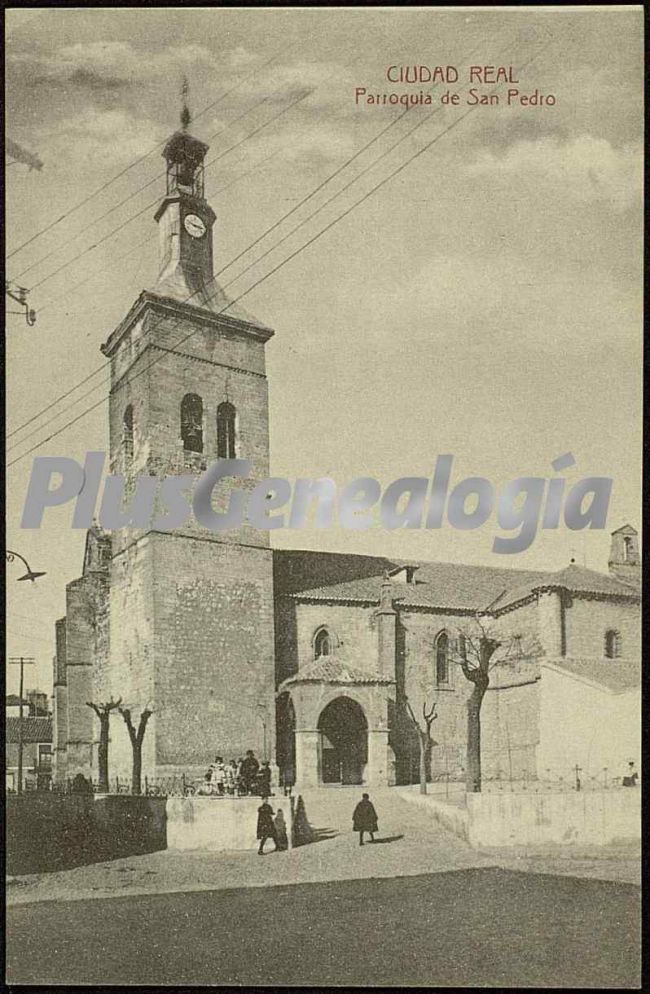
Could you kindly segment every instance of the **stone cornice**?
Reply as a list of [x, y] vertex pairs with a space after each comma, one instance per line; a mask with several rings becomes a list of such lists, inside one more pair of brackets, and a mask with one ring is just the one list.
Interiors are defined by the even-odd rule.
[[[111, 394], [121, 387], [123, 383], [128, 377], [137, 361], [149, 351], [156, 351], [178, 356], [182, 358], [214, 366], [242, 374], [267, 380], [266, 374], [199, 356], [151, 343], [147, 343], [134, 359], [130, 366], [120, 376], [116, 378], [110, 389]], [[140, 371], [134, 375], [140, 375]]]
[[223, 313], [219, 314], [209, 311], [202, 307], [168, 297], [163, 297], [151, 291], [143, 290], [127, 314], [100, 349], [105, 356], [112, 357], [124, 336], [148, 309], [160, 312], [163, 317], [168, 316], [189, 320], [205, 326], [254, 338], [264, 343], [272, 337], [274, 332]]

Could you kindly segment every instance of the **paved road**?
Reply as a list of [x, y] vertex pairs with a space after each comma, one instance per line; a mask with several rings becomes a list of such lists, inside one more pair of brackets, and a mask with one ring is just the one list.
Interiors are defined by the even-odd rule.
[[[79, 867], [69, 870], [12, 878], [8, 885], [7, 899], [10, 905], [33, 902], [166, 893], [325, 882], [350, 879], [411, 876], [493, 866], [625, 882], [637, 882], [641, 856], [636, 845], [587, 851], [573, 847], [548, 847], [537, 852], [510, 850], [476, 851], [434, 822], [427, 811], [402, 799], [394, 791], [372, 792], [379, 814], [379, 837], [385, 844], [360, 848], [352, 831], [351, 814], [360, 794], [356, 787], [336, 790], [315, 792], [304, 799], [309, 822], [316, 828], [319, 841], [284, 853], [270, 854], [261, 859], [252, 852], [165, 851]], [[275, 808], [286, 807], [286, 798], [273, 798]]]
[[639, 985], [639, 889], [633, 885], [478, 868], [417, 876], [87, 900], [33, 903], [8, 909], [7, 981], [16, 984], [262, 985], [447, 986], [633, 987]]

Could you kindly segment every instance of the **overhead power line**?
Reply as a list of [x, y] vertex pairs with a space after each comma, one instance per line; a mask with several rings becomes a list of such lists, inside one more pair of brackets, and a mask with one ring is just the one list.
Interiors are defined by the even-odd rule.
[[[252, 248], [311, 199], [322, 189], [403, 118], [408, 109], [400, 114], [384, 127], [313, 190], [267, 229], [241, 252], [227, 263], [215, 276], [219, 275], [229, 268]], [[90, 379], [107, 367], [110, 363], [104, 362], [73, 387], [61, 395], [7, 435], [8, 439], [17, 434], [39, 417], [50, 410]], [[74, 285], [65, 295], [67, 297], [79, 287], [100, 273], [98, 272]], [[215, 193], [218, 194], [258, 167], [254, 167]], [[84, 398], [79, 398], [56, 415], [57, 417], [74, 406]], [[15, 448], [35, 433], [33, 432], [9, 448]], [[138, 247], [155, 238], [155, 232], [137, 246]], [[38, 310], [42, 314], [52, 303], [48, 302]], [[266, 161], [279, 153], [275, 152], [264, 161]], [[88, 392], [82, 396], [88, 396]]]
[[[461, 115], [398, 166], [361, 197], [299, 247], [230, 302], [217, 313], [222, 313], [236, 304], [321, 237], [389, 181], [400, 173], [409, 165], [474, 112], [476, 105]], [[10, 466], [21, 460], [80, 420], [109, 399], [107, 394], [77, 416], [9, 463]], [[523, 70], [542, 54], [551, 43], [552, 38], [530, 59], [519, 67], [519, 71]], [[129, 383], [146, 372], [165, 356], [160, 356], [130, 378]], [[176, 349], [195, 334], [195, 329], [174, 345]], [[491, 94], [499, 90], [498, 86], [490, 90]]]
[[[306, 196], [268, 228], [255, 240], [217, 272], [214, 276], [218, 276], [230, 267], [275, 229], [298, 210], [378, 140], [389, 130], [396, 125], [410, 108], [407, 108], [374, 136]], [[21, 431], [44, 413], [48, 411], [72, 393], [109, 364], [104, 362], [75, 386], [61, 395], [7, 435], [8, 439]], [[66, 298], [80, 286], [86, 283], [94, 277], [92, 275], [76, 283], [71, 289], [66, 292]], [[477, 45], [463, 57], [468, 60], [482, 45]], [[56, 417], [75, 406], [83, 398], [79, 398], [65, 408]], [[48, 302], [38, 310], [41, 314], [52, 305]], [[152, 234], [136, 247], [140, 247], [156, 235]], [[237, 181], [237, 178], [220, 189], [223, 190]], [[215, 160], [211, 160], [206, 166], [207, 169]], [[431, 115], [427, 115], [421, 123], [425, 122]], [[30, 437], [36, 432], [32, 432], [26, 437]], [[127, 253], [127, 256], [131, 254], [132, 250]], [[88, 392], [82, 396], [88, 396]], [[277, 153], [273, 153], [270, 158]], [[244, 173], [242, 177], [248, 174]]]
[[[71, 286], [65, 293], [50, 299], [43, 305], [39, 307], [39, 316], [55, 305], [61, 302], [69, 300], [80, 287], [97, 278], [106, 274], [103, 267], [98, 269]], [[248, 169], [236, 175], [227, 183], [217, 189], [211, 194], [211, 198], [216, 198], [236, 184], [254, 173], [280, 154], [280, 150], [276, 149], [275, 151], [259, 160]], [[158, 230], [154, 230], [119, 258], [121, 262], [128, 258], [139, 249], [156, 238]]]
[[[49, 411], [98, 374], [105, 371], [110, 365], [110, 361], [104, 361], [90, 373], [71, 388], [46, 406], [21, 425], [8, 434], [7, 438], [12, 437], [27, 427], [41, 416]], [[257, 169], [279, 154], [276, 150], [245, 173], [241, 174], [215, 192], [215, 197]], [[100, 385], [96, 385], [76, 399], [71, 403], [52, 416], [57, 418], [73, 408], [96, 389]], [[30, 438], [42, 431], [42, 427], [37, 427], [7, 448], [11, 451], [19, 447]], [[126, 256], [131, 254], [155, 237], [155, 233], [135, 246]], [[103, 274], [100, 272], [94, 272], [77, 286]], [[41, 315], [45, 308], [40, 308]]]
[[[159, 148], [163, 146], [167, 140], [166, 138], [155, 144], [150, 150], [134, 160], [122, 170], [70, 208], [60, 216], [35, 233], [9, 253], [7, 258], [11, 258], [24, 248], [49, 231], [80, 209]], [[252, 77], [277, 60], [280, 55], [286, 56], [295, 46], [283, 46], [275, 52], [273, 56], [260, 66], [255, 67], [235, 85], [194, 115], [194, 121], [222, 102]]]
[[[378, 133], [349, 158], [297, 204], [269, 227], [245, 249], [232, 259], [220, 270], [215, 274], [215, 278], [229, 268], [239, 259], [249, 251], [288, 218], [294, 214], [297, 210], [311, 199], [364, 152], [400, 121], [408, 111], [409, 107], [387, 125], [381, 129]], [[8, 438], [18, 433], [43, 414], [48, 412], [52, 408], [97, 374], [107, 368], [110, 363], [106, 362], [100, 365], [92, 372], [75, 386], [48, 405], [23, 424], [9, 433]], [[93, 392], [94, 388], [85, 393], [70, 404], [57, 413], [54, 417], [59, 417], [68, 410], [72, 409], [78, 403]], [[16, 448], [29, 438], [42, 429], [37, 428], [12, 446], [9, 446], [9, 450]], [[88, 280], [84, 280], [71, 289], [73, 290]], [[432, 115], [428, 115], [421, 122], [422, 125]], [[51, 305], [45, 305], [40, 311], [41, 315], [46, 307]], [[151, 240], [154, 236], [153, 234], [144, 241]], [[233, 184], [227, 184], [228, 187]]]
[[[98, 224], [166, 175], [166, 171], [162, 171], [116, 204], [111, 207], [98, 217], [92, 219], [89, 223], [94, 225]], [[33, 269], [39, 266], [54, 255], [58, 255], [62, 249], [76, 240], [85, 233], [83, 229], [74, 233], [66, 239], [60, 242], [52, 249], [21, 271], [16, 278], [20, 278]], [[250, 108], [233, 118], [227, 125], [208, 137], [207, 141], [210, 141], [222, 134], [240, 120], [247, 116], [271, 98], [267, 96], [260, 100]], [[140, 215], [136, 213], [132, 219]], [[231, 150], [226, 150], [223, 155]], [[75, 261], [76, 257], [71, 261]]]
[[[69, 266], [94, 250], [151, 208], [159, 202], [158, 196], [137, 212], [106, 233], [94, 243], [63, 263], [57, 268], [32, 285], [31, 290], [32, 292], [47, 282]], [[311, 91], [307, 90], [302, 93], [281, 110], [236, 143], [206, 163], [206, 167], [217, 161], [233, 151], [290, 110], [309, 95]]]

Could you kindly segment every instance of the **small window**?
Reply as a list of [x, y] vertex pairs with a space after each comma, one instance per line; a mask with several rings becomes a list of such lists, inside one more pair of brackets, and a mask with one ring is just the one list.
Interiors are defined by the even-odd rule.
[[605, 657], [611, 659], [619, 657], [621, 654], [621, 640], [620, 633], [615, 630], [609, 630], [605, 632], [604, 647], [604, 651]]
[[629, 535], [624, 538], [624, 561], [629, 562], [633, 560], [634, 544], [632, 539]]
[[203, 453], [203, 403], [200, 396], [191, 393], [184, 396], [181, 403], [181, 435], [185, 452]]
[[328, 656], [332, 654], [332, 638], [329, 632], [326, 628], [321, 628], [316, 634], [314, 638], [314, 658], [317, 659], [323, 656]]
[[217, 454], [218, 458], [223, 458], [232, 459], [236, 458], [236, 411], [234, 406], [227, 401], [220, 404], [217, 410]]
[[38, 764], [40, 768], [47, 768], [51, 767], [52, 761], [52, 748], [51, 744], [38, 744]]
[[447, 685], [449, 682], [449, 639], [447, 633], [443, 631], [437, 636], [435, 646], [436, 681], [438, 685]]
[[132, 463], [134, 451], [134, 422], [133, 407], [130, 403], [124, 411], [123, 420], [123, 446], [125, 462], [128, 467]]

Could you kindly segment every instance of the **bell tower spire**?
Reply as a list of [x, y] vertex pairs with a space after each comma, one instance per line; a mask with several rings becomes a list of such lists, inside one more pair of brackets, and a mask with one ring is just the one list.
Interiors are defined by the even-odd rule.
[[181, 90], [182, 106], [180, 118], [183, 132], [187, 130], [191, 121], [191, 113], [188, 105], [189, 83], [185, 75], [182, 82]]
[[204, 162], [209, 146], [189, 133], [191, 115], [188, 104], [189, 86], [187, 79], [183, 78], [181, 93], [180, 129], [174, 133], [164, 146], [162, 154], [166, 161], [166, 194], [154, 216], [160, 227], [158, 288], [167, 295], [186, 300], [195, 296], [213, 280], [213, 261], [212, 228], [217, 217], [205, 199], [204, 184]]

